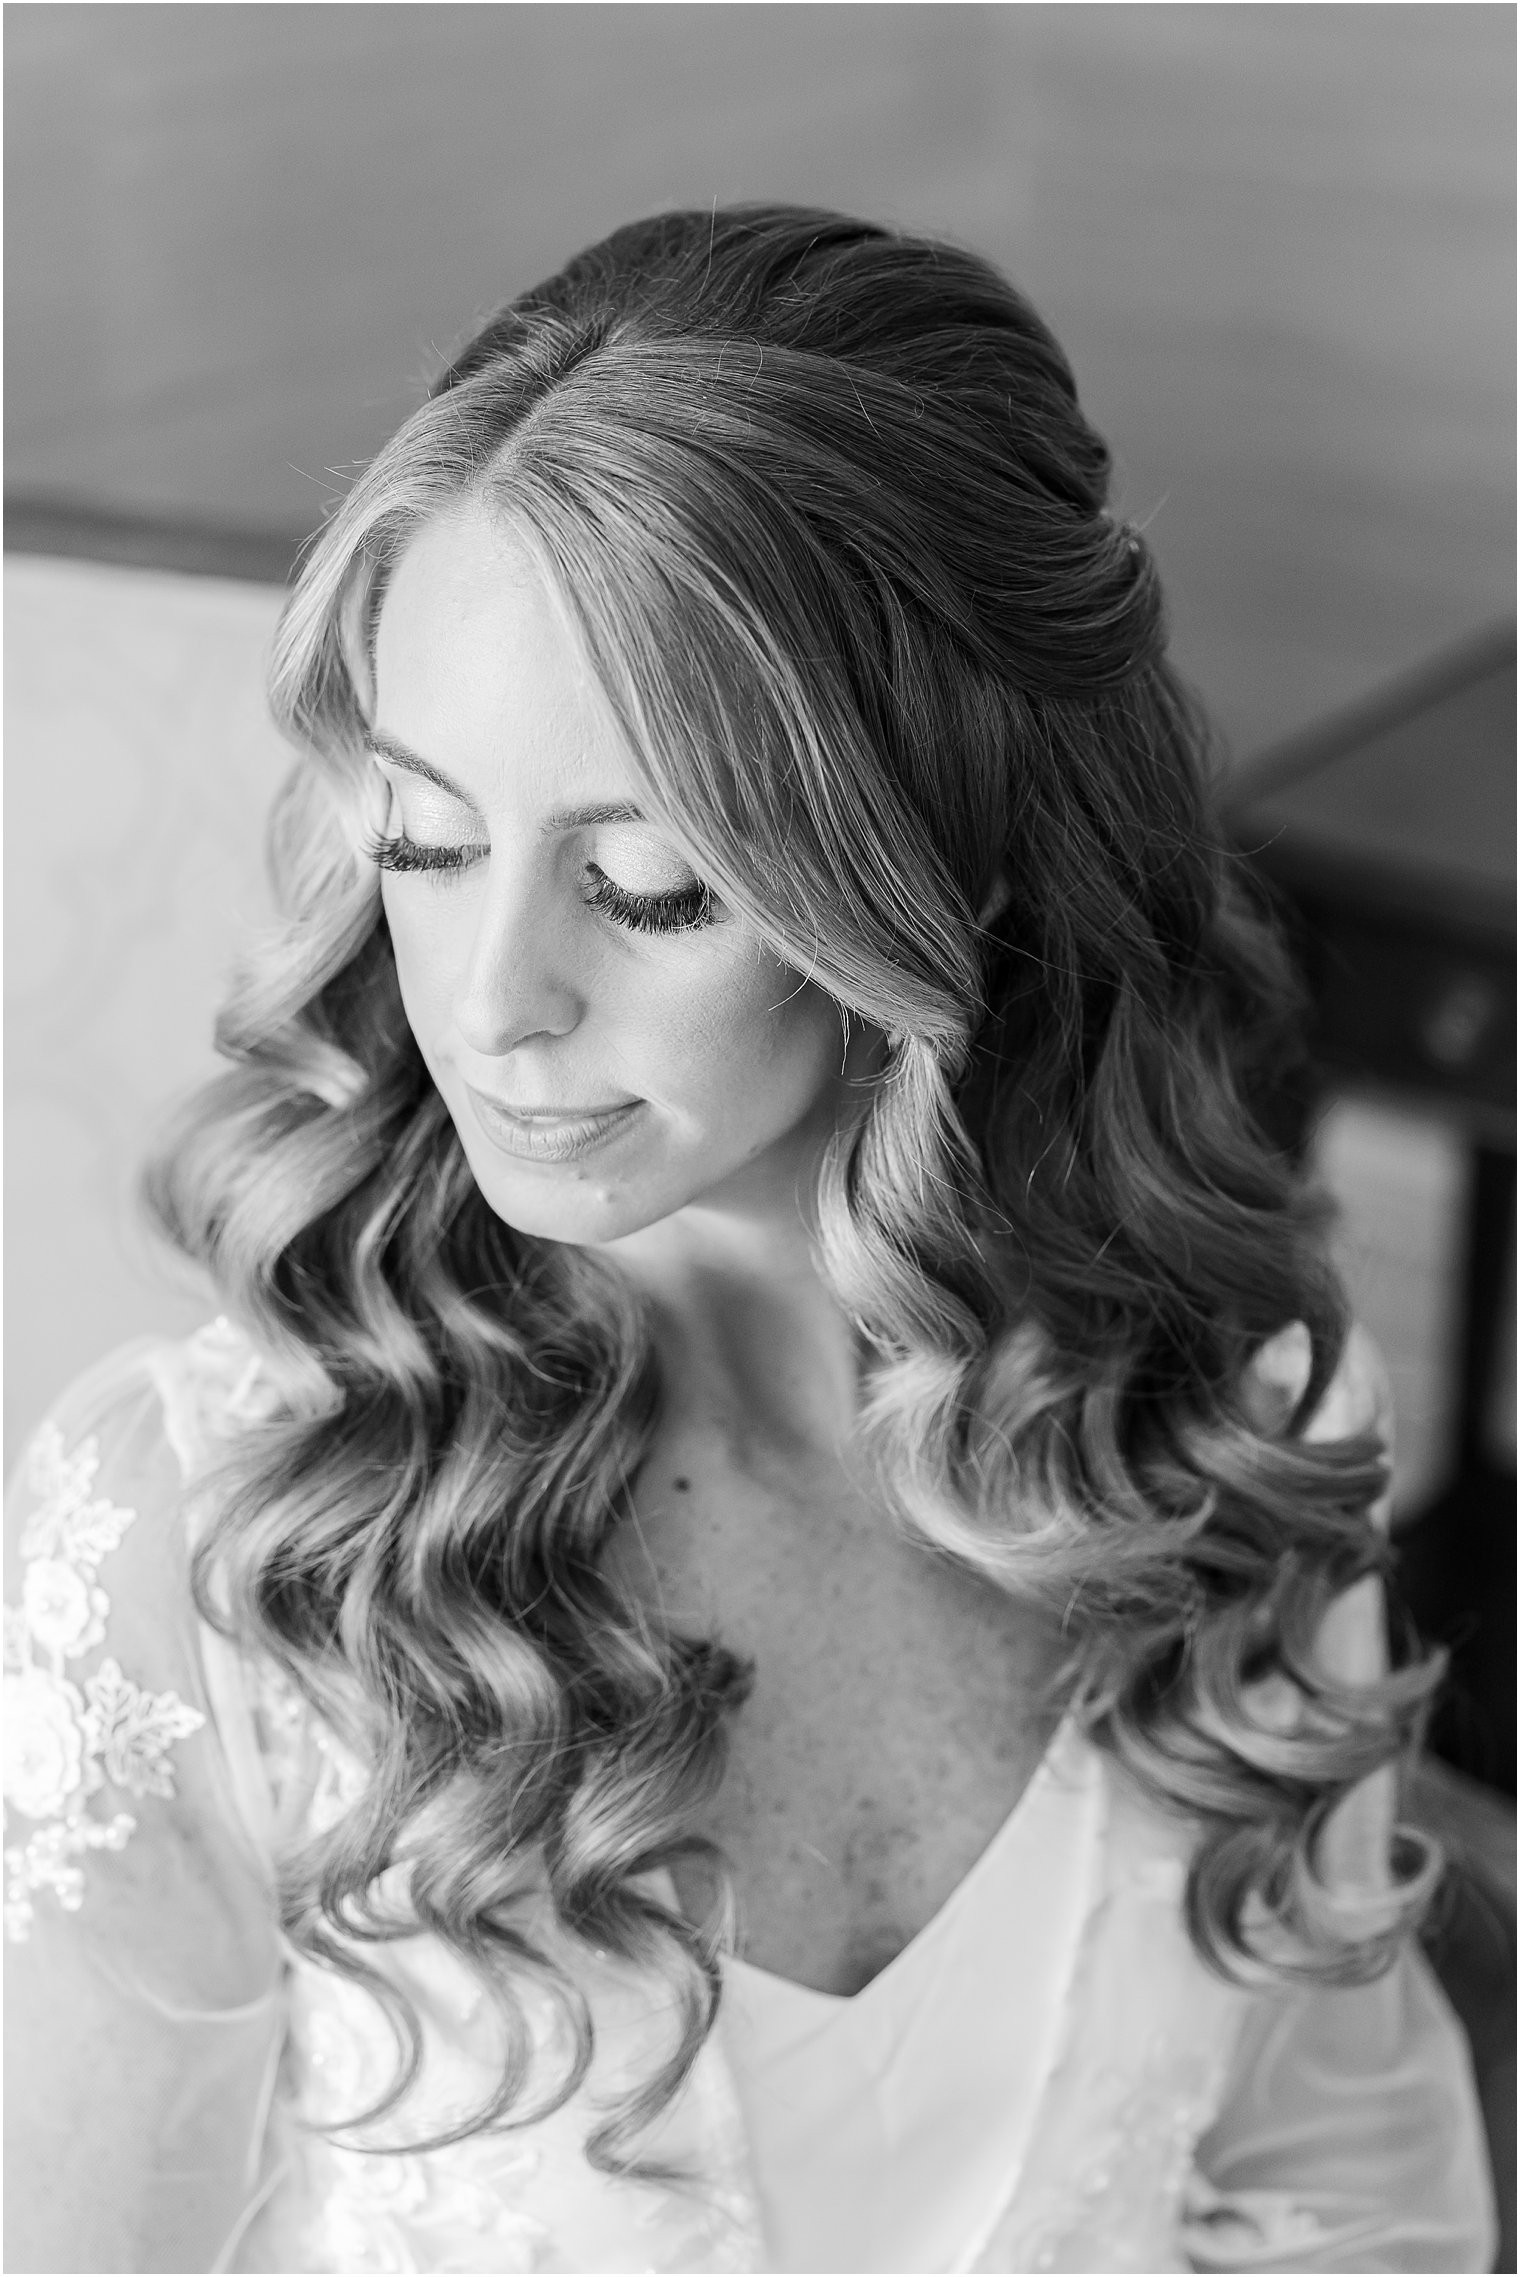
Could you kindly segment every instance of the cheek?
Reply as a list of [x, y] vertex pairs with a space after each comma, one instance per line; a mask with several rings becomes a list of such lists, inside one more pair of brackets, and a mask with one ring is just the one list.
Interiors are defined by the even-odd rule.
[[440, 1036], [454, 997], [468, 943], [450, 926], [442, 895], [420, 893], [416, 889], [397, 891], [389, 878], [382, 878], [381, 893], [404, 1008], [419, 1045], [424, 1049]]
[[839, 1013], [828, 995], [758, 948], [751, 948], [727, 971], [700, 988], [674, 990], [646, 999], [639, 1017], [652, 1050], [678, 1085], [682, 1100], [707, 1123], [784, 1119], [806, 1107], [843, 1055]]
[[[826, 994], [751, 940], [723, 944], [723, 953], [692, 967], [658, 957], [615, 957], [600, 967], [583, 997], [578, 1029], [558, 1037], [557, 1044], [592, 1082], [613, 1073], [696, 1132], [711, 1135], [738, 1130], [768, 1136], [804, 1111], [839, 1066], [844, 1050], [838, 1009]], [[474, 919], [463, 894], [430, 891], [415, 882], [382, 878], [381, 891], [404, 1008], [418, 1045], [437, 1077], [445, 1078], [453, 1010], [470, 961]]]

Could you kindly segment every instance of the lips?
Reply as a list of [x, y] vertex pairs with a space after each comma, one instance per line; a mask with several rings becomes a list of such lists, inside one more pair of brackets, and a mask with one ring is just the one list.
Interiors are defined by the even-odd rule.
[[510, 1107], [466, 1085], [474, 1115], [483, 1135], [496, 1147], [520, 1160], [551, 1162], [569, 1161], [619, 1137], [642, 1109], [643, 1101], [636, 1099], [593, 1107], [551, 1108], [542, 1106]]
[[600, 1120], [639, 1102], [635, 1101], [613, 1102], [603, 1106], [567, 1107], [523, 1106], [492, 1100], [486, 1094], [475, 1094], [498, 1112], [506, 1115], [515, 1121], [566, 1124]]

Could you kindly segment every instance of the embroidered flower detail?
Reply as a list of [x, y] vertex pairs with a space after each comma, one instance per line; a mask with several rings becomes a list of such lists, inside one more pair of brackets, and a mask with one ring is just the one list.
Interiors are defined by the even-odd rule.
[[25, 1479], [39, 1499], [21, 1538], [22, 1559], [55, 1558], [90, 1573], [121, 1541], [137, 1513], [90, 1495], [99, 1463], [98, 1444], [91, 1436], [72, 1455], [66, 1452], [58, 1425], [49, 1421], [38, 1430], [25, 1465]]
[[115, 1659], [107, 1658], [84, 1688], [90, 1705], [84, 1722], [90, 1753], [98, 1755], [107, 1780], [140, 1796], [173, 1797], [175, 1780], [166, 1755], [173, 1741], [190, 1735], [202, 1725], [205, 1718], [171, 1691], [159, 1694], [146, 1693], [125, 1677]]
[[7, 1673], [17, 1673], [28, 1667], [31, 1642], [30, 1628], [24, 1611], [7, 1604], [3, 1606], [4, 1626], [4, 1668]]
[[24, 1843], [6, 1849], [5, 1928], [12, 1940], [25, 1939], [34, 1916], [33, 1895], [48, 1888], [66, 1911], [78, 1910], [84, 1892], [80, 1856], [93, 1849], [121, 1850], [137, 1823], [125, 1810], [105, 1819], [91, 1814], [88, 1801], [107, 1783], [138, 1796], [172, 1797], [174, 1787], [169, 1748], [202, 1725], [205, 1718], [171, 1692], [145, 1693], [108, 1657], [81, 1688], [66, 1677], [63, 1665], [104, 1641], [110, 1601], [95, 1577], [100, 1562], [120, 1544], [136, 1513], [93, 1494], [100, 1452], [93, 1436], [69, 1453], [55, 1423], [39, 1430], [28, 1453], [24, 1477], [40, 1499], [20, 1538], [24, 1569], [20, 1608], [5, 1607], [4, 1796], [8, 1808], [39, 1824]]
[[350, 2271], [488, 2271], [495, 2277], [540, 2270], [551, 2236], [546, 2223], [502, 2195], [516, 2179], [517, 2162], [498, 2138], [477, 2139], [425, 2153], [376, 2151], [325, 2145], [316, 2241], [324, 2266]]
[[6, 1801], [32, 1819], [60, 1816], [84, 1781], [83, 1701], [76, 1688], [41, 1669], [29, 1668], [5, 1678], [4, 1791]]
[[74, 1856], [93, 1849], [121, 1850], [136, 1826], [130, 1813], [118, 1813], [108, 1822], [84, 1816], [50, 1822], [33, 1835], [25, 1846], [5, 1851], [6, 1885], [4, 1916], [6, 1935], [16, 1942], [26, 1939], [34, 1914], [31, 1893], [50, 1888], [63, 1910], [78, 1911], [83, 1898], [83, 1872], [73, 1861]]
[[323, 2266], [350, 2272], [479, 2271], [502, 2277], [537, 2271], [543, 2266], [551, 2235], [543, 2221], [505, 2204], [494, 2190], [463, 2173], [449, 2153], [379, 2155], [341, 2151], [333, 2153], [315, 2239]]
[[22, 1615], [32, 1637], [48, 1652], [75, 1658], [103, 1641], [109, 1602], [104, 1592], [88, 1583], [76, 1567], [56, 1558], [39, 1558], [27, 1567], [24, 1581]]
[[1044, 2190], [1041, 2217], [1017, 2233], [1016, 2247], [1000, 2238], [1001, 2251], [1016, 2253], [1009, 2265], [1033, 2271], [1158, 2266], [1135, 2258], [1137, 2239], [1173, 2232], [1195, 2146], [1208, 2121], [1212, 2102], [1207, 2067], [1166, 2030], [1157, 2030], [1135, 2051], [1133, 2065], [1110, 2064], [1095, 2071], [1084, 2085], [1085, 2102], [1092, 2115], [1079, 2178], [1059, 2174]]

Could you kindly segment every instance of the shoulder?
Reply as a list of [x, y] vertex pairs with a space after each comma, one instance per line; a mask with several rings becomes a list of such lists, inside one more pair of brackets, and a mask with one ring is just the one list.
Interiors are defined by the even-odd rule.
[[[76, 1667], [105, 1642], [108, 1621], [116, 1643], [144, 1591], [153, 1599], [152, 1618], [161, 1626], [166, 1607], [162, 1590], [147, 1584], [162, 1579], [172, 1522], [177, 1518], [184, 1474], [169, 1438], [163, 1401], [154, 1375], [155, 1342], [147, 1338], [111, 1354], [65, 1387], [32, 1433], [8, 1481], [5, 1502], [7, 1684], [13, 1711], [27, 1688], [41, 1702], [43, 1670], [71, 1690]], [[18, 1800], [8, 1769], [7, 1800]]]
[[103, 1567], [113, 1577], [117, 1628], [146, 1590], [156, 1620], [164, 1613], [163, 1591], [185, 1564], [184, 1519], [187, 1489], [226, 1451], [241, 1427], [278, 1404], [267, 1370], [242, 1332], [222, 1318], [184, 1340], [144, 1337], [117, 1349], [66, 1385], [31, 1434], [6, 1484], [5, 1536], [8, 1595], [18, 1595], [34, 1641], [75, 1659], [104, 1618], [100, 1588]]
[[[184, 1520], [186, 1472], [170, 1436], [162, 1378], [189, 1366], [183, 1348], [146, 1338], [115, 1353], [67, 1386], [31, 1437], [8, 1488], [4, 1786], [7, 2047], [28, 2090], [5, 2115], [24, 2182], [16, 2207], [27, 2236], [47, 2240], [42, 2267], [211, 2267], [220, 2236], [201, 2250], [182, 2241], [233, 2217], [247, 2192], [241, 2167], [280, 2026], [278, 1913], [272, 1882], [243, 1830], [206, 1683]], [[173, 2192], [163, 2158], [188, 2128], [195, 2137], [194, 2173]], [[158, 2250], [142, 2240], [171, 2233], [182, 2242]]]
[[217, 1459], [245, 1428], [278, 1412], [287, 1401], [270, 1364], [244, 1330], [222, 1315], [186, 1339], [154, 1343], [141, 1357], [161, 1405], [163, 1432], [187, 1481]]
[[186, 1485], [231, 1421], [252, 1354], [222, 1326], [181, 1342], [144, 1338], [110, 1355], [67, 1386], [31, 1435], [6, 1494], [5, 1757], [7, 1928], [24, 1938], [41, 1903], [77, 1913], [88, 1883], [136, 1878], [145, 1849], [203, 1849], [208, 1807], [220, 1808], [220, 1770], [212, 1748], [185, 1522]]
[[158, 1457], [188, 1482], [244, 1425], [275, 1413], [282, 1399], [271, 1368], [244, 1331], [222, 1316], [184, 1339], [144, 1336], [121, 1346], [73, 1379], [57, 1396], [30, 1437], [12, 1474], [10, 1490], [61, 1491], [59, 1464], [69, 1456], [92, 1472], [103, 1462], [114, 1468]]

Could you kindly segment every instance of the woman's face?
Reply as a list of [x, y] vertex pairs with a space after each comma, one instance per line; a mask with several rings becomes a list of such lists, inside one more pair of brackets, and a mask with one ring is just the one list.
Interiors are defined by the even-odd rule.
[[610, 1242], [698, 1204], [744, 1211], [796, 1208], [797, 1187], [845, 1099], [843, 1026], [834, 1001], [767, 950], [742, 920], [709, 895], [676, 842], [643, 818], [627, 748], [555, 591], [503, 524], [472, 503], [422, 526], [397, 564], [378, 619], [373, 757], [391, 795], [381, 886], [407, 1017], [487, 1201], [520, 1230], [566, 1242]]

